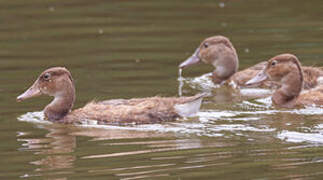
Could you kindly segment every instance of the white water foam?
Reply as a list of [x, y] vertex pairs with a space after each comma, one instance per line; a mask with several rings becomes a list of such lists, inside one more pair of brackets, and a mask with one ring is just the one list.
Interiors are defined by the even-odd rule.
[[275, 128], [271, 128], [263, 126], [264, 127], [260, 128], [249, 126], [242, 124], [227, 124], [223, 125], [218, 125], [212, 128], [208, 128], [214, 131], [244, 131], [261, 132], [271, 132], [276, 130]]
[[211, 75], [212, 77], [212, 73], [208, 73], [201, 76], [192, 78], [184, 78], [182, 77], [183, 82], [187, 83], [189, 86], [195, 89], [202, 90], [200, 91], [208, 92], [212, 91], [213, 88], [217, 88], [221, 86], [219, 85], [215, 85], [210, 77]]
[[[198, 112], [196, 117], [192, 119], [179, 119], [178, 121], [171, 123], [159, 124], [137, 125], [120, 126], [112, 125], [100, 125], [94, 120], [90, 120], [79, 126], [86, 128], [92, 128], [126, 130], [159, 132], [164, 133], [178, 133], [182, 135], [193, 135], [213, 137], [223, 136], [222, 131], [228, 131], [236, 134], [247, 131], [260, 132], [270, 132], [275, 131], [275, 128], [270, 128], [263, 124], [259, 125], [252, 123], [247, 123], [250, 121], [259, 121], [264, 117], [261, 115], [274, 115], [278, 113], [285, 113], [305, 115], [323, 115], [323, 109], [318, 107], [311, 107], [300, 109], [286, 109], [280, 110], [269, 108], [251, 102], [245, 101], [241, 102], [242, 106], [247, 106], [247, 111], [241, 111], [229, 110], [222, 111], [220, 110], [208, 109]], [[280, 139], [286, 139], [292, 142], [306, 141], [311, 142], [316, 142], [320, 143], [323, 142], [323, 124], [320, 124], [315, 127], [310, 129], [311, 134], [298, 132], [282, 131], [277, 137]], [[18, 120], [28, 122], [40, 124], [51, 124], [53, 123], [45, 120], [43, 112], [29, 112], [17, 118]], [[261, 102], [268, 101], [263, 99], [262, 98]], [[310, 138], [312, 134], [314, 138]], [[231, 122], [229, 123], [223, 123], [225, 122]], [[318, 139], [322, 138], [322, 140]]]
[[259, 88], [241, 88], [240, 90], [240, 94], [243, 96], [252, 97], [256, 97], [254, 98], [259, 97], [270, 96], [273, 92], [272, 90]]
[[47, 124], [51, 124], [53, 123], [44, 119], [44, 115], [43, 111], [38, 111], [40, 112], [29, 112], [18, 117], [17, 119], [20, 121], [35, 123]]
[[323, 132], [317, 133], [305, 133], [292, 131], [284, 130], [276, 136], [278, 137], [278, 138], [285, 141], [290, 142], [297, 143], [306, 142], [310, 143], [323, 144]]
[[[182, 77], [181, 72], [180, 70], [179, 73], [179, 79], [178, 77], [179, 85], [179, 93], [180, 95], [183, 89], [184, 83], [188, 84], [191, 88], [199, 90], [205, 92], [210, 92], [214, 89], [216, 88], [220, 88], [222, 86], [219, 84], [214, 84], [211, 77], [213, 73], [210, 73], [204, 74], [198, 77], [190, 78], [186, 78]], [[239, 91], [240, 95], [248, 97], [253, 97], [255, 98], [260, 97], [264, 97], [268, 96], [272, 94], [272, 90], [265, 89], [259, 88], [239, 88], [234, 82], [230, 82], [229, 85], [234, 89], [239, 89]]]

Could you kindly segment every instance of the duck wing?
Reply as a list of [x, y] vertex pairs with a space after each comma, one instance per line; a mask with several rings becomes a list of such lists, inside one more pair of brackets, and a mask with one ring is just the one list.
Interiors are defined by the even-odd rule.
[[[246, 86], [245, 83], [255, 76], [256, 76], [258, 72], [259, 72], [265, 68], [267, 64], [267, 61], [264, 61], [241, 71], [237, 72], [233, 75], [231, 77], [229, 80], [229, 82], [233, 82], [239, 86]], [[260, 86], [265, 83], [262, 83], [254, 85], [256, 87]]]
[[263, 61], [255, 65], [248, 68], [246, 69], [253, 70], [258, 70], [258, 71], [262, 70], [266, 67], [268, 62], [267, 61]]
[[318, 67], [320, 68], [305, 66], [301, 68], [303, 68], [304, 80], [304, 89], [309, 89], [314, 88], [318, 85], [322, 85], [323, 83], [323, 72], [322, 68]]
[[308, 90], [301, 93], [297, 99], [297, 104], [302, 105], [309, 105], [309, 106], [313, 105], [317, 105], [322, 106], [323, 104], [323, 85], [320, 85], [313, 89]]

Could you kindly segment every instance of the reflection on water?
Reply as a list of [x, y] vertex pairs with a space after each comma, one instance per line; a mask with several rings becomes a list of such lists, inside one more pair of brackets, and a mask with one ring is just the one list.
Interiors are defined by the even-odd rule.
[[[104, 158], [119, 157], [158, 152], [163, 152], [187, 149], [195, 149], [205, 147], [201, 143], [199, 139], [181, 139], [155, 140], [147, 141], [143, 139], [156, 137], [160, 138], [165, 137], [171, 138], [175, 135], [165, 133], [161, 134], [152, 132], [146, 132], [131, 130], [114, 129], [107, 131], [107, 129], [89, 128], [61, 125], [42, 125], [38, 125], [39, 128], [46, 129], [48, 132], [44, 138], [24, 138], [24, 136], [31, 136], [31, 133], [19, 132], [17, 140], [22, 143], [23, 141], [21, 151], [31, 151], [40, 159], [29, 162], [30, 164], [37, 165], [33, 172], [25, 174], [20, 177], [48, 176], [57, 175], [67, 176], [73, 172], [75, 161], [82, 159]], [[76, 147], [78, 147], [76, 137], [81, 136], [91, 137], [91, 141], [104, 141], [116, 139], [130, 139], [134, 138], [138, 140], [131, 142], [117, 142], [103, 143], [102, 145], [107, 147], [130, 146], [145, 146], [145, 150], [136, 150], [121, 152], [98, 155], [89, 155], [78, 157], [74, 155]], [[110, 172], [118, 176], [133, 176], [140, 173], [134, 173], [130, 174], [121, 172], [130, 169], [157, 168], [162, 168], [177, 165], [175, 164], [159, 164], [157, 165], [132, 167], [126, 168], [116, 168], [105, 170], [88, 169], [89, 173]], [[184, 157], [158, 157], [153, 160], [159, 160], [183, 158]], [[160, 176], [154, 173], [149, 177]], [[59, 173], [55, 173], [59, 170]]]
[[[51, 179], [58, 179], [75, 177], [75, 170], [79, 176], [94, 177], [102, 176], [107, 177], [117, 177], [121, 179], [133, 179], [163, 177], [169, 177], [179, 173], [183, 177], [212, 177], [224, 173], [234, 173], [236, 169], [248, 169], [255, 172], [260, 169], [264, 169], [261, 176], [266, 176], [266, 171], [277, 171], [270, 177], [282, 177], [289, 178], [290, 171], [294, 172], [292, 177], [299, 178], [305, 176], [319, 175], [322, 171], [311, 170], [304, 174], [297, 173], [306, 164], [319, 164], [323, 162], [319, 155], [320, 151], [314, 154], [306, 151], [305, 147], [313, 147], [311, 142], [290, 147], [289, 145], [278, 144], [270, 148], [268, 144], [274, 143], [279, 139], [285, 140], [285, 131], [279, 134], [277, 139], [271, 134], [275, 129], [257, 130], [241, 125], [219, 125], [217, 131], [224, 133], [224, 137], [200, 138], [192, 136], [188, 138], [183, 133], [181, 137], [176, 133], [159, 133], [148, 131], [116, 129], [106, 129], [47, 124], [37, 124], [38, 128], [48, 131], [44, 137], [35, 138], [32, 133], [20, 132], [17, 140], [23, 143], [20, 150], [33, 152], [35, 159], [29, 162], [36, 167], [20, 177], [24, 178], [42, 176]], [[235, 135], [226, 134], [235, 131]], [[247, 139], [243, 144], [240, 139]], [[193, 172], [203, 172], [197, 175]], [[313, 140], [319, 137], [309, 138]], [[297, 159], [294, 155], [298, 154]], [[232, 175], [237, 178], [240, 176]], [[253, 177], [257, 177], [255, 173]]]
[[54, 125], [49, 126], [47, 125], [39, 125], [40, 128], [44, 128], [49, 131], [44, 138], [24, 138], [25, 133], [20, 131], [18, 136], [17, 141], [23, 142], [22, 147], [24, 147], [19, 150], [26, 151], [32, 151], [38, 159], [32, 161], [28, 163], [36, 165], [35, 172], [25, 174], [21, 177], [44, 176], [51, 174], [56, 174], [52, 171], [60, 170], [59, 174], [70, 174], [74, 172], [69, 169], [74, 168], [74, 161], [77, 159], [73, 153], [76, 147], [76, 137], [69, 134], [69, 129]]

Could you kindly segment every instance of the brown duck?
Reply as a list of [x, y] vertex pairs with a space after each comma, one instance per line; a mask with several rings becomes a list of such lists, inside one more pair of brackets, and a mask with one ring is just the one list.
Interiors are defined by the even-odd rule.
[[303, 87], [304, 79], [304, 73], [300, 63], [298, 59], [295, 55], [289, 54], [281, 54], [270, 59], [267, 64], [264, 70], [261, 71], [254, 77], [246, 83], [248, 85], [264, 81], [269, 80], [281, 83], [281, 87], [275, 91], [272, 97], [273, 104], [278, 105], [276, 106], [291, 108], [296, 106], [300, 106], [307, 105], [305, 106], [318, 105], [323, 105], [323, 85], [320, 85], [315, 88], [306, 91], [302, 91]]
[[17, 97], [17, 101], [22, 101], [26, 99], [44, 94], [55, 97], [53, 101], [45, 107], [44, 112], [45, 118], [50, 121], [65, 123], [81, 123], [87, 120], [96, 120], [100, 124], [123, 124], [132, 123], [141, 124], [160, 123], [169, 121], [173, 121], [177, 118], [192, 115], [198, 111], [200, 107], [202, 99], [205, 95], [201, 94], [189, 97], [181, 97], [177, 98], [173, 97], [154, 97], [130, 99], [120, 99], [97, 102], [91, 102], [82, 108], [71, 111], [75, 100], [75, 88], [71, 73], [65, 67], [53, 67], [42, 72], [32, 86], [22, 94]]
[[[195, 51], [193, 55], [179, 65], [179, 68], [183, 69], [190, 66], [194, 65], [200, 62], [213, 65], [215, 69], [212, 74], [212, 79], [215, 84], [218, 84], [234, 82], [237, 85], [242, 87], [248, 85], [244, 84], [253, 77], [267, 65], [266, 61], [257, 64], [251, 67], [244, 70], [238, 72], [238, 68], [239, 64], [238, 56], [236, 51], [229, 39], [223, 36], [213, 36], [205, 39]], [[309, 89], [314, 87], [319, 84], [318, 78], [323, 76], [323, 70], [319, 68], [309, 67], [303, 67], [304, 75], [304, 88]], [[256, 86], [260, 87], [271, 88], [279, 86], [280, 85], [276, 83], [271, 81], [266, 81], [257, 84], [253, 84], [254, 88]]]

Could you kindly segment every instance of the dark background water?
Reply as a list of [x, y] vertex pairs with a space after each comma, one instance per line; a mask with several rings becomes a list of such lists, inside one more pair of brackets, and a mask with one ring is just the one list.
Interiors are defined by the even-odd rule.
[[[229, 37], [237, 50], [239, 55], [241, 69], [278, 54], [287, 52], [296, 54], [304, 65], [323, 66], [323, 3], [319, 0], [306, 1], [296, 0], [237, 0], [233, 1], [201, 0], [165, 0], [161, 1], [145, 0], [94, 0], [90, 1], [82, 0], [56, 1], [52, 0], [3, 0], [0, 4], [0, 93], [0, 129], [1, 179], [142, 179], [288, 179], [321, 179], [323, 164], [323, 129], [322, 108], [315, 108], [296, 110], [275, 109], [263, 99], [256, 101], [232, 100], [231, 93], [224, 89], [216, 90], [216, 98], [207, 98], [198, 117], [167, 124], [133, 127], [79, 127], [36, 122], [41, 116], [39, 112], [51, 99], [47, 97], [36, 98], [19, 104], [14, 99], [27, 88], [44, 69], [53, 66], [65, 66], [71, 71], [76, 82], [77, 94], [76, 108], [93, 99], [104, 99], [142, 97], [157, 95], [176, 96], [178, 89], [177, 65], [191, 54], [201, 41], [207, 37], [220, 34]], [[184, 71], [183, 76], [188, 77], [195, 77], [211, 71], [211, 67], [201, 65]], [[193, 94], [201, 90], [185, 85], [183, 91], [185, 95]]]

